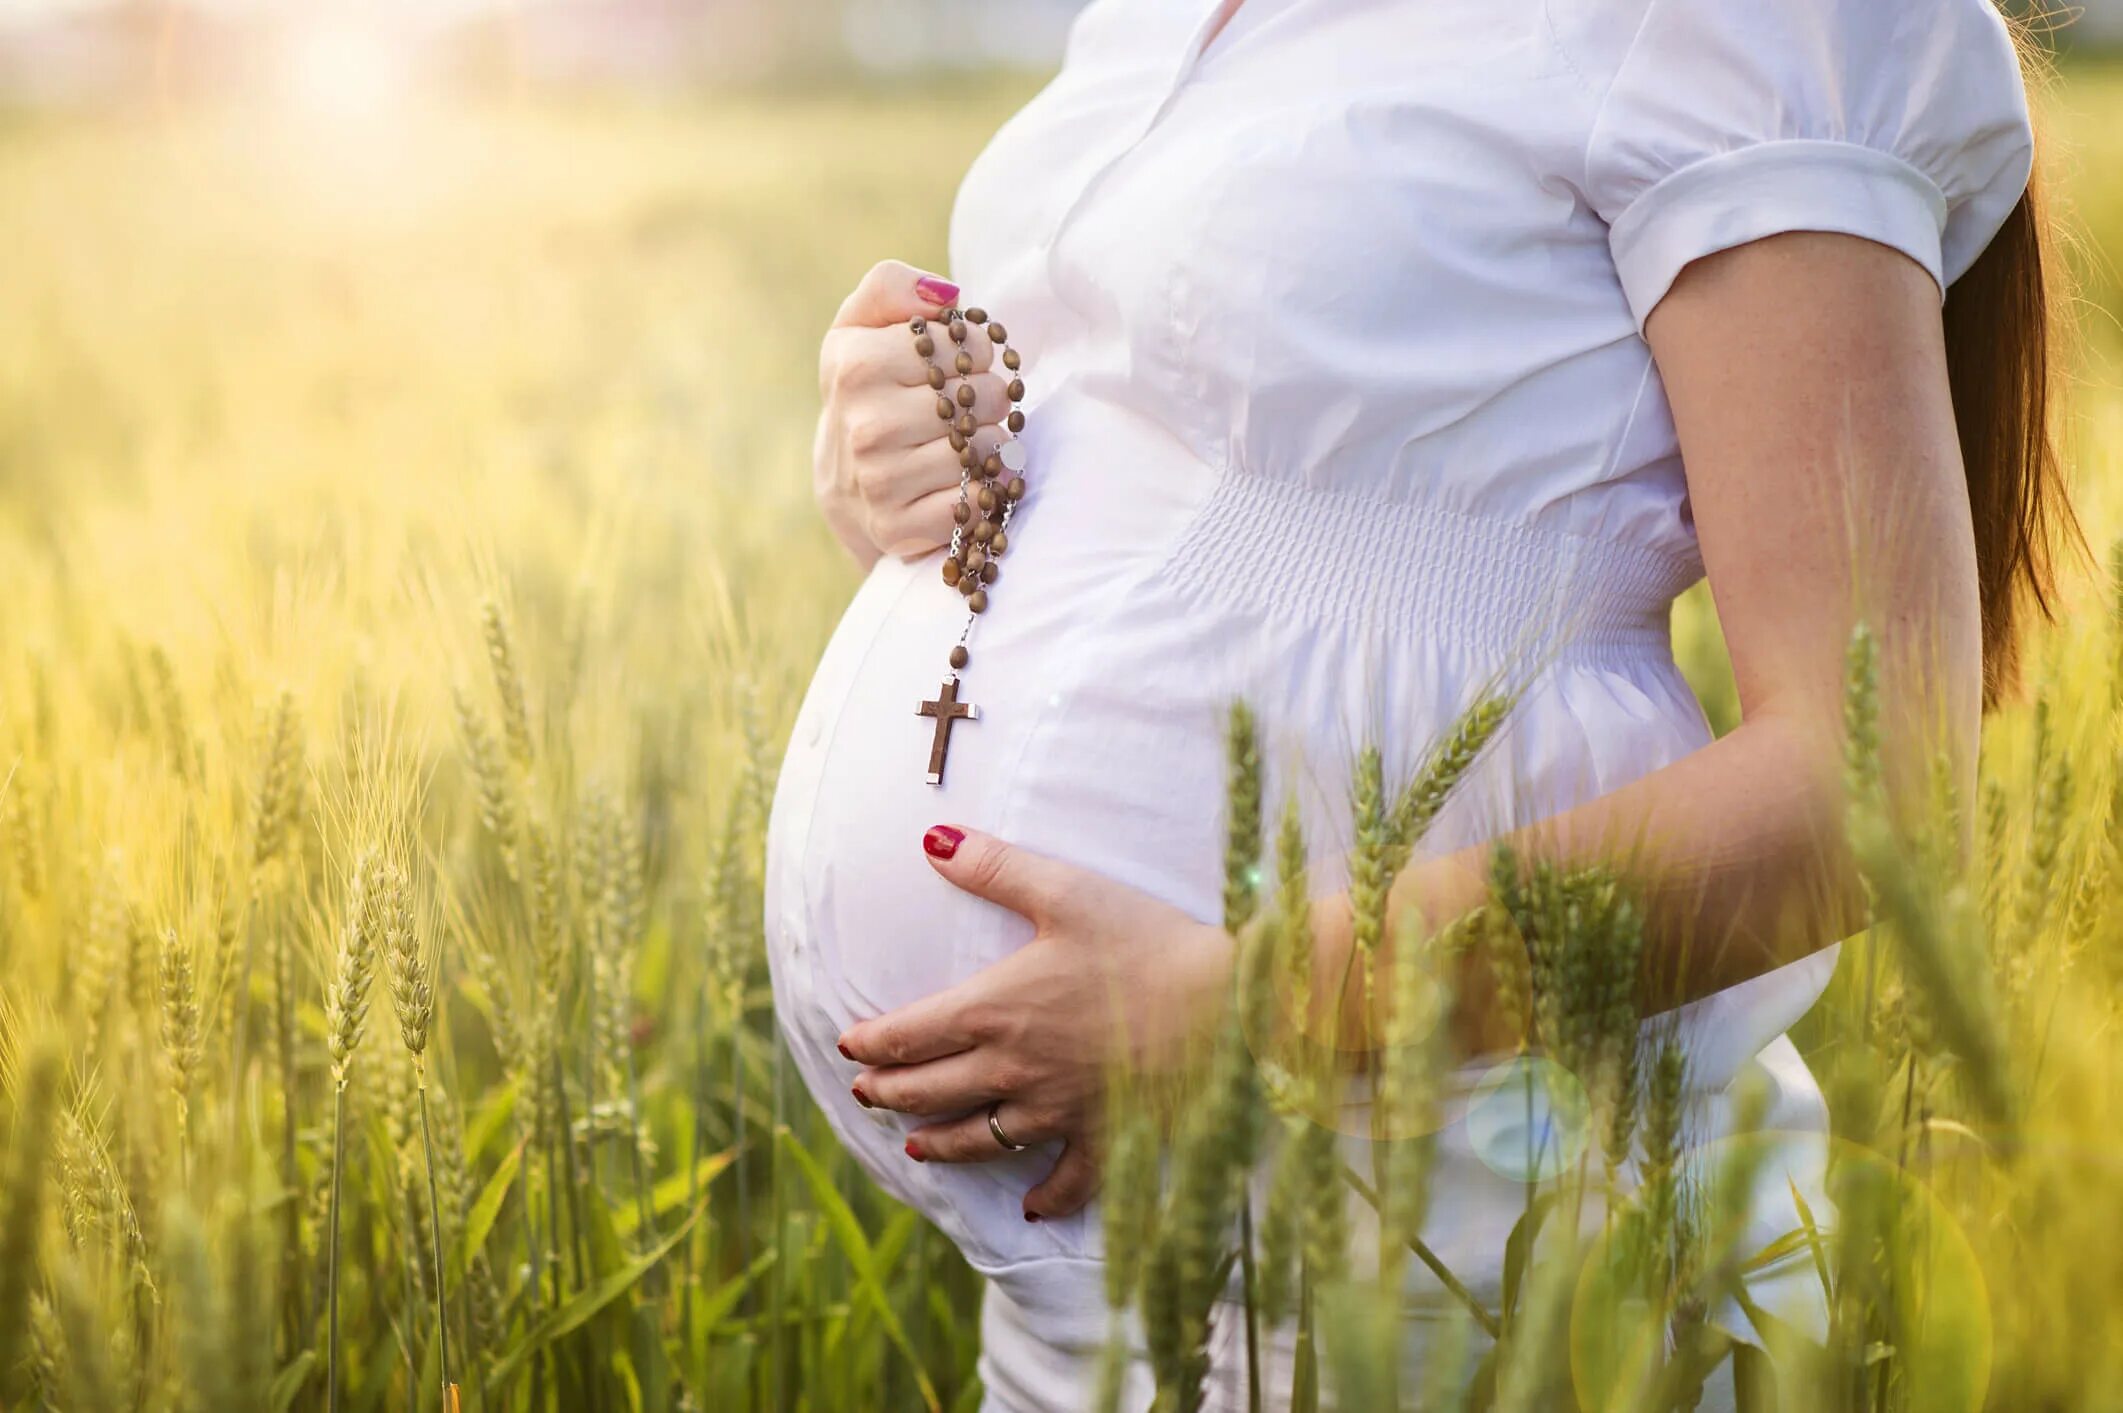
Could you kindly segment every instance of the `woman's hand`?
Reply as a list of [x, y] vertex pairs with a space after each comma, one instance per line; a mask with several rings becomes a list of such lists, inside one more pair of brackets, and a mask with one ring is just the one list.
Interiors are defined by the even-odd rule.
[[[936, 362], [950, 377], [942, 393], [929, 383], [929, 361], [918, 353], [907, 323], [915, 316], [933, 316], [958, 301], [959, 287], [896, 260], [875, 265], [842, 305], [821, 346], [819, 371], [822, 408], [814, 442], [814, 493], [830, 529], [864, 569], [886, 552], [913, 557], [949, 542], [961, 473], [959, 454], [949, 442], [950, 424], [938, 413], [938, 397], [955, 395], [960, 381], [952, 366], [958, 347], [938, 328]], [[962, 348], [973, 359], [975, 446], [983, 456], [1002, 440], [996, 425], [1009, 409], [1004, 379], [989, 370], [995, 352], [986, 338], [968, 338]]]
[[988, 1162], [1007, 1155], [990, 1128], [990, 1107], [1005, 1136], [1023, 1145], [1060, 1140], [1066, 1145], [1053, 1170], [1024, 1199], [1027, 1220], [1071, 1215], [1092, 1198], [1098, 1182], [1098, 1137], [1107, 1068], [1116, 1063], [1142, 1073], [1174, 1069], [1227, 1000], [1234, 945], [1228, 934], [1128, 886], [954, 826], [936, 826], [923, 839], [931, 864], [949, 883], [1028, 918], [1038, 930], [1028, 945], [950, 989], [849, 1029], [839, 1038], [842, 1053], [867, 1067], [853, 1084], [858, 1102], [923, 1117], [946, 1116], [913, 1131], [906, 1150], [915, 1161]]

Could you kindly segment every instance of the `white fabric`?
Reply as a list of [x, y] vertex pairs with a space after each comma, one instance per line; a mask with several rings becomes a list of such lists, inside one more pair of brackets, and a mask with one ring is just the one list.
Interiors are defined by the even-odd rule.
[[[1061, 1407], [1075, 1412], [1089, 1407], [1100, 1376], [1097, 1353], [1057, 1348], [1045, 1337], [1038, 1322], [1011, 1301], [1004, 1286], [989, 1285], [980, 1312], [981, 1351], [978, 1371], [983, 1382], [983, 1413], [1036, 1413]], [[1204, 1386], [1202, 1413], [1247, 1413], [1249, 1402], [1242, 1308], [1223, 1303], [1212, 1313], [1209, 1346], [1211, 1373]], [[1265, 1407], [1286, 1407], [1295, 1371], [1294, 1332], [1287, 1328], [1263, 1336], [1257, 1354]], [[1416, 1317], [1408, 1322], [1399, 1387], [1412, 1391], [1427, 1388], [1428, 1363], [1440, 1342], [1464, 1338], [1441, 1330], [1435, 1321]], [[1709, 1378], [1693, 1413], [1734, 1413], [1737, 1401], [1729, 1361]], [[1149, 1408], [1154, 1397], [1154, 1382], [1147, 1363], [1140, 1358], [1128, 1366], [1122, 1389], [1122, 1408]], [[1447, 1346], [1464, 1351], [1467, 1378], [1472, 1378], [1481, 1348], [1470, 1341]], [[1327, 1406], [1333, 1408], [1331, 1380], [1327, 1381]]]
[[[1055, 1156], [1040, 1150], [985, 1166], [915, 1165], [900, 1151], [908, 1122], [852, 1103], [838, 1030], [952, 984], [1025, 942], [1029, 924], [937, 880], [917, 852], [930, 823], [972, 824], [1147, 890], [1207, 919], [1220, 911], [1222, 713], [1240, 695], [1260, 713], [1271, 749], [1271, 802], [1298, 791], [1325, 886], [1347, 846], [1348, 762], [1374, 739], [1399, 777], [1485, 684], [1506, 680], [1525, 692], [1507, 735], [1437, 824], [1431, 843], [1454, 848], [1608, 791], [1706, 744], [1707, 726], [1667, 646], [1669, 600], [1701, 573], [1670, 413], [1639, 328], [1678, 270], [1699, 255], [1785, 229], [1839, 230], [1894, 246], [1947, 281], [1969, 265], [2019, 196], [2030, 153], [2023, 92], [2007, 34], [1985, 0], [1254, 0], [1203, 50], [1214, 0], [1095, 0], [1076, 21], [1060, 75], [1000, 131], [966, 176], [951, 223], [951, 275], [1006, 322], [1027, 359], [1029, 483], [993, 608], [974, 631], [964, 693], [984, 714], [955, 732], [943, 789], [923, 783], [932, 725], [913, 708], [935, 692], [964, 611], [930, 558], [879, 563], [846, 612], [796, 721], [770, 831], [768, 921], [778, 1012], [804, 1076], [849, 1147], [886, 1188], [935, 1219], [1056, 1352], [1092, 1349], [1105, 1335], [1097, 1213], [1028, 1226], [1019, 1202]], [[1712, 1098], [1757, 1055], [1777, 1085], [1792, 1177], [1812, 1187], [1824, 1124], [1818, 1093], [1782, 1033], [1814, 1002], [1835, 962], [1832, 950], [1691, 1006], [1681, 1019], [1695, 1085]], [[1458, 1129], [1447, 1133], [1434, 1222], [1439, 1244], [1477, 1288], [1491, 1281], [1521, 1189], [1486, 1169]], [[1771, 1236], [1794, 1224], [1780, 1174], [1765, 1183], [1758, 1223]], [[1031, 1377], [1049, 1408], [1076, 1407], [1085, 1392]]]

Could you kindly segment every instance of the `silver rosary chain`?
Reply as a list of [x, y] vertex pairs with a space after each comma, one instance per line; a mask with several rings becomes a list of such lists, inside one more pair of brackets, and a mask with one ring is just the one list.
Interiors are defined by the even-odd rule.
[[[963, 562], [966, 531], [971, 518], [969, 514], [967, 523], [958, 523], [955, 519], [950, 544], [950, 556]], [[971, 508], [970, 488], [973, 478], [972, 468], [962, 458], [958, 505]], [[978, 615], [969, 610], [956, 642], [961, 645], [967, 643]], [[961, 317], [960, 311], [954, 307], [945, 311], [941, 318], [947, 330], [952, 320]], [[971, 387], [971, 372], [959, 374], [959, 386]], [[959, 669], [949, 668], [949, 680], [956, 682], [962, 681]], [[968, 438], [968, 446], [972, 446], [972, 439]]]
[[[967, 525], [954, 521], [948, 555], [963, 562]], [[959, 487], [959, 505], [971, 508], [970, 488], [974, 478], [972, 467], [962, 463]], [[956, 641], [960, 646], [968, 643], [975, 624], [980, 616], [969, 609]], [[954, 305], [941, 312], [931, 326], [940, 323], [947, 331], [952, 322], [963, 318], [963, 311]], [[1016, 507], [1015, 502], [1003, 496], [998, 525], [1006, 531]], [[998, 423], [1003, 437], [996, 449], [1017, 440], [1019, 434], [1008, 430], [1006, 423]], [[957, 375], [961, 387], [971, 387], [971, 371]], [[959, 669], [950, 668], [947, 681], [962, 682]], [[1002, 344], [994, 345], [996, 366], [1001, 366]], [[967, 437], [968, 446], [973, 446], [973, 438]]]

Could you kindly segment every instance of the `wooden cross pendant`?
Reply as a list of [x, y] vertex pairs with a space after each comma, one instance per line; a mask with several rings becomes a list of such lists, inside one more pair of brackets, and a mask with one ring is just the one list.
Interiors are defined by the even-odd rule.
[[957, 698], [959, 683], [955, 676], [943, 681], [938, 699], [919, 703], [917, 715], [935, 718], [936, 724], [926, 781], [930, 785], [939, 787], [942, 783], [952, 726], [958, 720], [978, 720], [981, 712], [977, 705], [959, 702]]

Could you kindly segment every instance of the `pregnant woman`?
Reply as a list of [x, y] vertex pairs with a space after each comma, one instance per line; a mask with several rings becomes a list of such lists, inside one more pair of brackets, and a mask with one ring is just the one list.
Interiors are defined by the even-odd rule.
[[[2026, 92], [2012, 34], [1986, 0], [1096, 0], [1077, 18], [1059, 75], [1000, 130], [966, 176], [951, 221], [949, 279], [886, 262], [852, 292], [824, 343], [816, 484], [828, 522], [869, 574], [830, 643], [796, 722], [771, 825], [767, 924], [778, 1012], [798, 1065], [848, 1147], [884, 1187], [934, 1220], [987, 1278], [981, 1370], [991, 1409], [1077, 1409], [1088, 1399], [1105, 1324], [1096, 1182], [1103, 1064], [1118, 1049], [1154, 1068], [1226, 994], [1232, 950], [1220, 918], [1223, 713], [1243, 697], [1261, 720], [1272, 803], [1294, 793], [1308, 824], [1326, 956], [1335, 953], [1351, 759], [1371, 742], [1403, 780], [1462, 709], [1499, 682], [1517, 694], [1509, 724], [1440, 818], [1391, 901], [1440, 922], [1479, 899], [1482, 842], [1512, 830], [1522, 852], [1579, 861], [1627, 834], [1650, 870], [1653, 959], [1713, 1131], [1742, 1075], [1767, 1086], [1780, 1163], [1754, 1214], [1764, 1242], [1797, 1225], [1789, 1191], [1818, 1184], [1827, 1127], [1820, 1092], [1784, 1033], [1819, 997], [1854, 915], [1833, 770], [1843, 648], [1859, 611], [1883, 639], [1883, 709], [1934, 723], [1967, 793], [1981, 707], [2010, 680], [2017, 604], [2046, 603], [2052, 537], [2072, 524], [2046, 440], [2043, 271]], [[968, 598], [941, 573], [961, 492], [954, 426], [973, 425], [976, 460], [1007, 439], [1013, 375], [1023, 374], [1022, 481], [992, 602], [962, 646]], [[1524, 1189], [1485, 1165], [1458, 1124], [1440, 1135], [1430, 1244], [1472, 1285], [1489, 1287]], [[1744, 720], [1715, 743], [1669, 648], [1670, 601], [1707, 571], [1730, 647]], [[977, 320], [966, 333], [972, 423], [939, 417], [932, 363], [959, 387], [947, 311], [976, 305], [1006, 325], [1016, 371]]]

